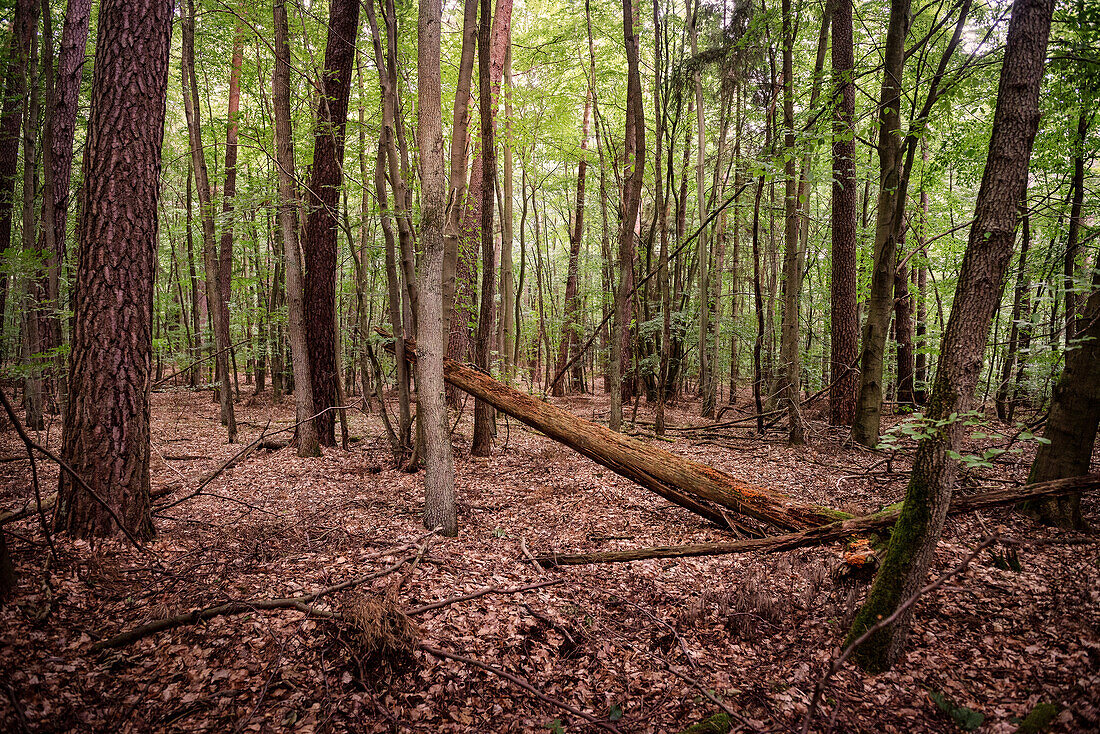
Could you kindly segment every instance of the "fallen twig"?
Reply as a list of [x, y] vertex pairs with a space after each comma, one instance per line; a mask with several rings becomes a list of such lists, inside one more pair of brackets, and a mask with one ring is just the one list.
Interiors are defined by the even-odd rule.
[[[124, 646], [159, 632], [199, 623], [217, 617], [235, 615], [257, 610], [294, 609], [314, 614], [320, 612], [309, 605], [320, 598], [390, 574], [398, 570], [406, 563], [414, 559], [416, 555], [407, 555], [392, 565], [373, 573], [357, 577], [306, 595], [296, 597], [228, 602], [220, 605], [194, 610], [188, 613], [150, 622], [92, 645], [92, 652]], [[323, 612], [319, 616], [335, 616]]]
[[[800, 532], [734, 542], [718, 542], [689, 545], [656, 547], [580, 554], [549, 554], [535, 557], [544, 566], [627, 562], [646, 559], [694, 557], [744, 553], [756, 551], [783, 551], [828, 543], [893, 525], [900, 514], [900, 508], [831, 523]], [[1030, 498], [1059, 496], [1097, 489], [1100, 485], [1100, 473], [1056, 480], [1012, 488], [996, 490], [978, 495], [953, 497], [948, 513], [957, 514], [986, 508], [1013, 504]]]

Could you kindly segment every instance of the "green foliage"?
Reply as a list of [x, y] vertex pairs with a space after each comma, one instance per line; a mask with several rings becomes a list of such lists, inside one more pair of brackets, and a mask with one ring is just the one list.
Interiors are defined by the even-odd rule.
[[985, 719], [985, 715], [978, 711], [956, 704], [940, 692], [932, 691], [929, 696], [939, 709], [950, 717], [962, 731], [973, 731], [979, 727]]

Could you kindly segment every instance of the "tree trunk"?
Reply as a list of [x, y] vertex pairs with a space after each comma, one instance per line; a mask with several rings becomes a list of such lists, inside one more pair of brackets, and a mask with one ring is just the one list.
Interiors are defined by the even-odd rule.
[[[913, 298], [909, 289], [909, 272], [906, 263], [899, 263], [894, 275], [894, 327], [896, 343], [897, 383], [896, 401], [899, 407], [905, 406], [912, 407], [916, 405], [916, 398], [914, 390], [914, 351]], [[898, 239], [899, 253], [904, 239], [904, 232]]]
[[[1055, 386], [1043, 436], [1048, 441], [1039, 445], [1028, 479], [1029, 483], [1060, 479], [1088, 473], [1100, 419], [1100, 270], [1094, 274], [1091, 295], [1078, 315], [1084, 327], [1078, 334], [1080, 345], [1065, 354], [1065, 367]], [[1058, 497], [1031, 501], [1022, 506], [1026, 512], [1045, 524], [1081, 531], [1087, 530], [1081, 511], [1079, 492]]]
[[308, 212], [304, 226], [303, 247], [305, 258], [305, 275], [304, 310], [308, 315], [310, 327], [306, 333], [315, 412], [323, 412], [315, 419], [321, 445], [335, 446], [335, 415], [331, 408], [337, 405], [337, 363], [335, 351], [336, 313], [335, 291], [337, 268], [337, 221], [339, 190], [342, 183], [344, 148], [352, 69], [359, 18], [359, 3], [352, 0], [333, 0], [330, 7], [322, 93], [317, 112], [312, 175], [307, 195]]
[[[849, 642], [888, 615], [923, 585], [950, 503], [957, 465], [949, 455], [958, 446], [964, 426], [955, 417], [970, 410], [993, 315], [999, 304], [1005, 271], [1011, 258], [1018, 211], [1026, 187], [1028, 164], [1039, 118], [1038, 100], [1053, 8], [1053, 0], [1017, 0], [1013, 4], [986, 166], [977, 199], [977, 206], [944, 339], [927, 417], [945, 424], [919, 442], [904, 504], [875, 583], [849, 634]], [[892, 625], [873, 634], [854, 655], [864, 668], [872, 671], [888, 669], [901, 654], [911, 621], [911, 608]]]
[[[243, 57], [244, 28], [239, 21], [235, 28], [228, 96], [227, 125], [222, 219], [223, 227], [218, 254], [218, 270], [220, 302], [219, 306], [220, 314], [217, 324], [221, 332], [220, 339], [224, 345], [231, 345], [229, 305], [231, 295], [233, 254], [235, 230], [234, 200], [236, 193], [238, 130], [238, 120], [240, 96], [240, 76]], [[237, 376], [234, 362], [232, 373], [235, 389]], [[230, 403], [234, 397], [230, 394]]]
[[505, 60], [504, 78], [505, 132], [502, 144], [504, 157], [503, 174], [503, 205], [501, 215], [501, 250], [500, 275], [501, 313], [499, 323], [500, 342], [503, 361], [503, 375], [506, 382], [512, 380], [515, 346], [518, 341], [517, 321], [515, 315], [517, 297], [513, 274], [513, 207], [514, 187], [513, 180], [512, 97], [511, 45], [509, 44]]
[[891, 0], [890, 17], [885, 44], [883, 77], [879, 110], [879, 184], [871, 285], [859, 359], [860, 385], [856, 404], [852, 435], [854, 441], [873, 448], [879, 441], [883, 395], [883, 362], [893, 303], [894, 275], [896, 264], [897, 219], [901, 168], [900, 154], [902, 142], [900, 109], [905, 56], [905, 42], [908, 31], [910, 0]]
[[1030, 246], [1030, 229], [1026, 212], [1027, 206], [1026, 197], [1022, 207], [1024, 211], [1022, 218], [1022, 233], [1016, 281], [1013, 297], [1012, 315], [1006, 354], [1002, 368], [1001, 377], [995, 397], [995, 407], [999, 419], [1003, 421], [1011, 420], [1010, 416], [1011, 410], [1010, 397], [1013, 393], [1012, 381], [1017, 359], [1023, 362], [1023, 355], [1018, 355], [1020, 328], [1020, 322], [1023, 315], [1024, 302], [1029, 288], [1027, 269], [1027, 259]]
[[[494, 126], [496, 103], [503, 74], [504, 59], [510, 42], [511, 0], [498, 0], [493, 25], [489, 26], [491, 0], [481, 0], [478, 46], [480, 133], [481, 142], [480, 157], [481, 168], [479, 226], [482, 260], [481, 299], [473, 362], [483, 371], [489, 372], [491, 365], [491, 341], [493, 330], [496, 271], [493, 227], [496, 180], [496, 157]], [[476, 400], [471, 454], [475, 456], [490, 456], [495, 426], [493, 408], [483, 401]]]
[[[575, 209], [573, 228], [570, 232], [570, 243], [569, 258], [564, 300], [564, 318], [556, 368], [559, 377], [552, 387], [553, 396], [561, 396], [565, 394], [565, 369], [571, 352], [576, 350], [584, 329], [580, 321], [580, 299], [577, 292], [580, 249], [583, 239], [583, 224], [586, 169], [586, 156], [591, 96], [591, 89], [584, 106], [577, 181]], [[579, 381], [574, 373], [569, 392], [576, 392], [580, 387]]]
[[[38, 38], [36, 33], [32, 41], [26, 66], [28, 93], [24, 98], [22, 216], [21, 243], [23, 252], [37, 260], [36, 253], [37, 248], [34, 204], [37, 187], [37, 133], [41, 126], [39, 118]], [[27, 427], [32, 430], [44, 429], [43, 408], [43, 363], [35, 356], [43, 349], [42, 309], [46, 304], [45, 276], [36, 265], [27, 281], [27, 294], [20, 310], [24, 320], [24, 343], [26, 358], [27, 375], [24, 381], [24, 401]]]
[[[11, 244], [12, 223], [14, 196], [26, 84], [27, 66], [31, 57], [31, 45], [37, 30], [38, 0], [17, 0], [12, 24], [4, 98], [0, 111], [0, 252], [6, 252]], [[4, 274], [0, 279], [0, 337], [4, 336], [4, 330], [9, 278]], [[0, 359], [2, 359], [5, 340], [0, 338]]]
[[427, 528], [441, 527], [444, 535], [455, 536], [458, 532], [451, 445], [444, 391], [443, 371], [445, 326], [443, 316], [443, 278], [445, 202], [441, 95], [441, 0], [420, 0], [418, 20], [418, 142], [421, 160], [421, 233], [420, 291], [418, 325], [422, 360], [417, 365], [418, 410], [424, 441], [425, 464], [424, 481], [425, 490], [424, 523]]
[[615, 326], [612, 333], [612, 402], [610, 422], [612, 431], [617, 431], [621, 426], [623, 400], [634, 392], [623, 378], [630, 364], [630, 339], [631, 295], [634, 285], [635, 229], [639, 218], [641, 191], [644, 178], [645, 144], [645, 123], [639, 67], [638, 46], [632, 0], [623, 0], [624, 42], [627, 60], [627, 88], [622, 208], [623, 216], [620, 226], [619, 281], [616, 299]]
[[303, 267], [298, 235], [298, 198], [291, 121], [290, 88], [290, 57], [285, 0], [275, 0], [273, 12], [275, 45], [275, 64], [273, 76], [273, 103], [275, 123], [275, 143], [278, 174], [279, 204], [278, 215], [286, 265], [287, 330], [290, 347], [296, 410], [296, 431], [297, 453], [299, 457], [321, 456], [317, 423], [309, 419], [315, 414], [305, 324]]
[[[588, 421], [531, 395], [512, 389], [479, 371], [448, 358], [443, 363], [443, 376], [446, 381], [575, 450], [611, 470], [675, 502], [684, 499], [698, 506], [705, 500], [735, 513], [748, 516], [784, 529], [802, 529], [824, 524], [848, 517], [844, 513], [799, 502], [769, 489], [741, 481], [727, 474]], [[406, 352], [410, 360], [417, 359], [416, 347], [409, 346]]]
[[[62, 458], [109, 504], [133, 536], [146, 539], [153, 534], [149, 505], [150, 478], [149, 469], [150, 415], [148, 397], [151, 360], [152, 293], [157, 236], [159, 178], [173, 12], [171, 0], [102, 0], [97, 21], [98, 32], [85, 164], [78, 265], [75, 279], [74, 322], [70, 356], [71, 393], [62, 436]], [[117, 532], [110, 514], [64, 471], [59, 478], [57, 525], [80, 538]]]
[[203, 234], [203, 256], [206, 279], [208, 317], [212, 323], [215, 340], [215, 353], [216, 375], [220, 382], [220, 417], [227, 430], [229, 443], [235, 443], [237, 432], [230, 381], [228, 330], [221, 327], [221, 293], [218, 256], [216, 250], [214, 208], [201, 133], [201, 116], [195, 68], [194, 27], [195, 20], [194, 1], [188, 0], [188, 12], [183, 16], [182, 68], [184, 107], [188, 125], [191, 154], [200, 207], [200, 217]]
[[791, 446], [805, 444], [805, 430], [799, 404], [801, 369], [799, 350], [799, 321], [802, 271], [799, 251], [800, 223], [798, 208], [798, 188], [794, 124], [793, 47], [796, 39], [790, 0], [782, 0], [783, 32], [783, 82], [784, 90], [783, 113], [785, 160], [785, 240], [783, 286], [783, 310], [781, 326], [781, 357], [783, 373], [781, 387], [789, 421], [788, 442]]
[[1078, 319], [1077, 309], [1076, 277], [1078, 250], [1078, 243], [1084, 197], [1085, 158], [1087, 147], [1086, 141], [1090, 114], [1082, 93], [1081, 109], [1079, 115], [1075, 141], [1074, 172], [1071, 182], [1071, 205], [1064, 262], [1064, 277], [1066, 341], [1067, 345], [1077, 336], [1084, 323]]
[[836, 0], [833, 15], [832, 68], [837, 101], [834, 126], [832, 203], [831, 316], [830, 339], [831, 349], [830, 372], [833, 382], [829, 395], [830, 424], [840, 426], [851, 425], [854, 419], [859, 376], [854, 368], [858, 355], [859, 324], [857, 308], [857, 184], [855, 164], [854, 119], [855, 98], [852, 5], [851, 0]]

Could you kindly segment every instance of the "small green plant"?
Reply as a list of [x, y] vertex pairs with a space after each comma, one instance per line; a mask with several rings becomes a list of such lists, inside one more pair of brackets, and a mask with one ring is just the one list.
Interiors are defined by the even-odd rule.
[[554, 719], [545, 726], [551, 734], [565, 734], [565, 730], [562, 723], [560, 719]]
[[622, 707], [618, 704], [613, 704], [610, 708], [608, 718], [611, 721], [618, 721], [623, 718], [624, 712]]
[[499, 526], [496, 526], [492, 532], [493, 537], [498, 538], [505, 538], [509, 536], [506, 530]]
[[941, 693], [933, 691], [928, 694], [938, 708], [953, 719], [957, 726], [964, 731], [972, 731], [978, 728], [984, 720], [984, 714], [964, 706], [959, 705], [949, 699]]

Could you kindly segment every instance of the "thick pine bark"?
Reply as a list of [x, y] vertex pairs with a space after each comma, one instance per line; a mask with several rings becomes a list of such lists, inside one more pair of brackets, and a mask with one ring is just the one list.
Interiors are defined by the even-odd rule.
[[420, 0], [418, 23], [418, 143], [421, 154], [421, 230], [420, 291], [418, 325], [420, 340], [421, 360], [417, 366], [417, 395], [425, 458], [424, 485], [425, 489], [424, 524], [430, 529], [441, 526], [444, 535], [455, 536], [458, 532], [451, 447], [443, 381], [444, 340], [443, 295], [444, 225], [446, 212], [441, 105], [441, 0]]
[[[958, 446], [964, 426], [952, 417], [970, 410], [994, 313], [999, 304], [1004, 276], [1012, 254], [1019, 204], [1025, 191], [1029, 160], [1039, 118], [1038, 102], [1054, 0], [1016, 0], [1013, 6], [987, 160], [977, 199], [977, 206], [944, 339], [927, 417], [945, 424], [918, 445], [903, 507], [875, 583], [848, 636], [851, 642], [922, 587], [951, 501], [957, 463], [948, 454]], [[911, 622], [911, 608], [892, 625], [873, 634], [854, 655], [864, 668], [874, 671], [888, 668], [900, 657]]]
[[303, 243], [305, 270], [304, 311], [308, 316], [310, 328], [306, 333], [315, 413], [324, 411], [316, 420], [320, 444], [335, 447], [335, 412], [329, 409], [337, 405], [336, 311], [335, 288], [336, 277], [337, 219], [351, 78], [359, 16], [359, 3], [352, 0], [333, 0], [330, 9], [323, 79], [323, 91], [318, 107], [311, 181], [307, 195], [308, 212], [304, 226]]
[[297, 456], [302, 457], [321, 456], [317, 423], [308, 419], [315, 414], [304, 315], [304, 282], [301, 251], [298, 236], [298, 200], [291, 120], [290, 89], [290, 58], [287, 14], [284, 0], [275, 0], [273, 11], [275, 50], [275, 65], [273, 75], [273, 100], [279, 199], [279, 233], [282, 237], [285, 261], [286, 295], [288, 316], [287, 331], [290, 346], [296, 410], [296, 428]]
[[[158, 221], [157, 208], [173, 9], [171, 0], [103, 0], [100, 5], [94, 76], [83, 179], [82, 216], [75, 287], [72, 345], [70, 356], [71, 393], [62, 436], [62, 457], [114, 510], [135, 537], [148, 538], [153, 534], [149, 505], [150, 476], [149, 471], [150, 415], [148, 397], [151, 364], [152, 296]], [[118, 530], [108, 512], [63, 471], [59, 481], [58, 526], [80, 537], [111, 534]]]
[[854, 419], [859, 376], [853, 368], [858, 356], [857, 273], [857, 186], [855, 164], [854, 120], [855, 88], [852, 76], [854, 66], [852, 0], [836, 0], [833, 17], [832, 68], [837, 100], [834, 124], [832, 203], [832, 223], [830, 361], [830, 374], [833, 380], [829, 395], [830, 423], [834, 425], [851, 425]]

